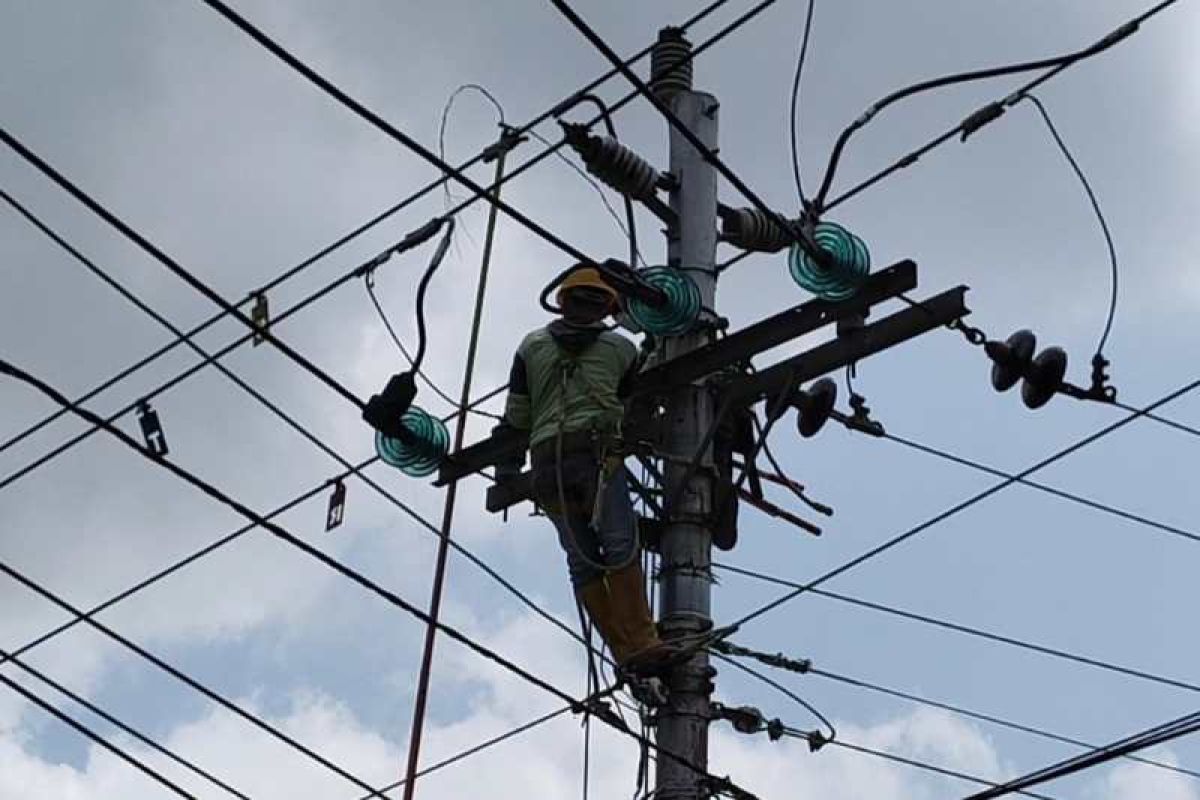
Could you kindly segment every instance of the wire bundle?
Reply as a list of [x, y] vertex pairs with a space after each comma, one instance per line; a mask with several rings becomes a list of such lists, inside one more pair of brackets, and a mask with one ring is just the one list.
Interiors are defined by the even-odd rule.
[[838, 301], [852, 297], [865, 281], [870, 269], [870, 254], [864, 242], [857, 236], [836, 223], [820, 222], [814, 228], [814, 238], [819, 247], [832, 257], [833, 264], [831, 268], [824, 268], [798, 246], [793, 244], [789, 252], [789, 270], [793, 279], [797, 284], [825, 300]]

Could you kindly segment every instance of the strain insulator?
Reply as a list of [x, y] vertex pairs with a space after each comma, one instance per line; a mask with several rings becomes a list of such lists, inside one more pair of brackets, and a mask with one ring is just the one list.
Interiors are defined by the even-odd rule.
[[795, 241], [794, 235], [774, 218], [758, 209], [750, 208], [742, 208], [734, 209], [722, 207], [718, 210], [722, 221], [721, 234], [722, 238], [729, 243], [744, 250], [772, 253], [782, 251]]
[[634, 199], [645, 200], [655, 196], [656, 186], [660, 179], [660, 173], [647, 161], [611, 137], [596, 136], [589, 133], [586, 125], [567, 123], [561, 123], [566, 143], [579, 153], [589, 172], [605, 184]]
[[672, 98], [681, 92], [691, 90], [693, 83], [692, 43], [685, 38], [682, 29], [675, 27], [667, 27], [660, 30], [657, 41], [651, 52], [651, 73], [650, 86], [655, 96], [669, 105]]

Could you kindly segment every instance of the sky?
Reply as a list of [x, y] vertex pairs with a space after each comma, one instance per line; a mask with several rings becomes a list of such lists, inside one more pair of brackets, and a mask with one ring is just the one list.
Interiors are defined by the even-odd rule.
[[[230, 301], [235, 302], [438, 176], [439, 172], [320, 93], [196, 0], [6, 1], [0, 3], [0, 107], [5, 128]], [[377, 787], [402, 777], [423, 633], [420, 623], [260, 530], [251, 532], [100, 615], [101, 622]], [[1011, 487], [829, 582], [827, 590], [1195, 684], [1195, 543], [1022, 487]], [[966, 284], [971, 323], [998, 339], [1024, 326], [1070, 353], [1069, 379], [1085, 384], [1109, 297], [1107, 250], [1087, 199], [1032, 106], [1023, 103], [964, 143], [955, 140], [830, 213], [868, 242], [876, 267], [909, 257], [919, 264], [918, 298]], [[1200, 9], [1183, 0], [1112, 50], [1069, 69], [1038, 92], [1096, 191], [1114, 235], [1121, 267], [1118, 313], [1106, 353], [1121, 402], [1145, 405], [1196, 379], [1196, 209]], [[549, 3], [262, 2], [233, 6], [348, 92], [432, 150], [446, 98], [464, 82], [484, 85], [519, 125], [606, 70], [607, 64]], [[736, 642], [813, 661], [820, 669], [1099, 744], [1196, 710], [1194, 692], [938, 628], [825, 597], [806, 595], [743, 627]], [[1132, 0], [927, 0], [919, 4], [818, 0], [800, 103], [800, 153], [806, 189], [815, 185], [838, 132], [887, 91], [935, 75], [1068, 52], [1093, 42], [1147, 6]], [[245, 520], [101, 434], [0, 488], [0, 561], [80, 608], [90, 607], [235, 529]], [[803, 583], [995, 483], [995, 478], [835, 426], [802, 441], [788, 418], [772, 433], [772, 448], [789, 473], [836, 511], [818, 539], [743, 507], [739, 547], [717, 561]], [[362, 791], [83, 624], [29, 651], [26, 662], [254, 798], [358, 798]], [[988, 385], [989, 362], [957, 334], [938, 330], [859, 363], [855, 386], [889, 432], [1012, 472], [1120, 419], [1117, 409], [1059, 397], [1035, 413]], [[174, 338], [9, 208], [0, 215], [0, 355], [75, 398]], [[154, 399], [174, 460], [263, 513], [323, 484], [342, 468], [214, 369], [204, 369]], [[788, 149], [788, 96], [805, 10], [802, 2], [778, 2], [697, 60], [696, 86], [720, 98], [720, 152], [728, 164], [772, 206], [793, 215], [798, 207]], [[836, 723], [839, 740], [999, 781], [1075, 754], [1072, 747], [813, 675], [771, 674]], [[953, 799], [974, 786], [846, 749], [739, 735], [721, 722], [712, 727], [711, 767], [762, 797]], [[1193, 436], [1140, 419], [1037, 474], [1045, 484], [1188, 530], [1198, 515]], [[158, 798], [168, 791], [9, 690], [0, 687], [0, 798]], [[344, 526], [324, 532], [326, 489], [277, 518], [288, 530], [423, 608], [427, 602], [437, 539], [363, 482], [350, 478]], [[187, 330], [217, 308], [6, 149], [0, 156], [0, 186], [171, 323]], [[556, 701], [444, 638], [438, 644], [422, 764], [438, 760], [558, 708]], [[575, 695], [586, 691], [579, 647], [461, 556], [451, 554], [445, 620]], [[422, 798], [572, 796], [581, 790], [582, 727], [569, 713], [419, 782]], [[276, 334], [364, 399], [404, 364], [356, 279], [275, 327]], [[520, 506], [505, 520], [484, 511], [482, 479], [462, 483], [453, 536], [569, 626], [576, 619], [562, 555], [547, 523]], [[501, 385], [519, 337], [545, 320], [535, 297], [567, 257], [503, 216], [498, 227], [474, 393]], [[268, 346], [239, 347], [221, 361], [352, 463], [373, 456], [372, 436], [354, 407]], [[834, 190], [847, 188], [1019, 84], [1007, 77], [923, 94], [882, 112], [847, 148]], [[487, 210], [479, 202], [460, 215], [455, 243], [429, 291], [429, 375], [454, 395], [460, 384]], [[505, 200], [589, 254], [620, 255], [628, 246], [594, 190], [559, 159], [548, 159], [503, 188]], [[436, 191], [268, 293], [275, 314], [338, 278], [446, 208]], [[721, 276], [717, 307], [735, 329], [806, 300], [780, 255], [754, 255]], [[1200, 780], [1126, 760], [1042, 788], [1054, 798], [1199, 800]], [[577, 9], [618, 52], [631, 53], [699, 9], [699, 2], [621, 0]], [[0, 648], [14, 650], [69, 616], [12, 579], [0, 578]], [[227, 796], [6, 663], [0, 670], [202, 797]], [[397, 257], [377, 272], [376, 291], [404, 341], [415, 342], [414, 294], [429, 248]], [[721, 665], [715, 698], [809, 730], [818, 723], [786, 696]], [[444, 140], [448, 159], [461, 163], [497, 136], [495, 110], [468, 92], [455, 101]], [[633, 796], [636, 746], [593, 726], [593, 796]], [[182, 346], [86, 403], [105, 416], [130, 405], [199, 360]], [[646, 102], [633, 101], [615, 117], [622, 141], [665, 167], [667, 125]], [[7, 441], [56, 409], [31, 388], [0, 380], [0, 441]], [[779, 587], [718, 570], [715, 619], [733, 620], [780, 594]], [[0, 453], [0, 482], [84, 429], [66, 417]], [[366, 473], [385, 490], [436, 522], [443, 490], [376, 464]], [[1158, 761], [1200, 769], [1200, 740], [1179, 740], [1149, 754]], [[649, 261], [666, 256], [656, 219], [639, 211], [639, 238]], [[1200, 426], [1200, 396], [1188, 395], [1160, 409], [1171, 420]], [[226, 318], [194, 339], [210, 353], [243, 333]], [[693, 32], [698, 42], [751, 6], [734, 0]], [[823, 330], [758, 358], [762, 367], [829, 337]], [[630, 89], [616, 78], [596, 90], [613, 103]], [[466, 440], [485, 437], [492, 421], [472, 417]], [[417, 403], [442, 415], [449, 407], [425, 389]], [[530, 140], [512, 154], [518, 164], [541, 150]], [[720, 184], [722, 202], [745, 205], [732, 186]], [[550, 121], [535, 130], [554, 141], [560, 130]]]

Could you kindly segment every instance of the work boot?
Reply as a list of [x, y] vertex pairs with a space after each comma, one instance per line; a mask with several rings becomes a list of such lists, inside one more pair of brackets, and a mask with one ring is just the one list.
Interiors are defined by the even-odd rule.
[[624, 627], [618, 624], [610, 589], [606, 577], [600, 577], [578, 587], [578, 593], [592, 623], [608, 646], [619, 666], [628, 657], [630, 650], [625, 637]]
[[618, 655], [614, 648], [614, 655], [622, 668], [640, 675], [653, 675], [662, 673], [680, 654], [679, 648], [660, 639], [646, 599], [644, 574], [640, 562], [635, 559], [624, 567], [609, 573], [607, 578], [614, 615], [624, 647], [623, 653]]

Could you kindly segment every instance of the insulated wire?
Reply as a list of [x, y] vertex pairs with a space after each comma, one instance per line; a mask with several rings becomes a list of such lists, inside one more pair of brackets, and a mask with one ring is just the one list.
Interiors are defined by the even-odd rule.
[[1057, 763], [1024, 776], [1012, 780], [992, 789], [969, 796], [966, 800], [991, 800], [1012, 793], [1018, 793], [1026, 788], [1073, 774], [1129, 754], [1200, 730], [1200, 712], [1196, 712], [1076, 757]]
[[[0, 360], [0, 372], [30, 386], [94, 425], [98, 425], [119, 441], [149, 461], [167, 470], [217, 502], [235, 511], [310, 557], [428, 625], [432, 620], [430, 616], [392, 591], [381, 586], [357, 571], [317, 549], [277, 524], [268, 520], [211, 484], [171, 461], [154, 455], [140, 446], [133, 438], [87, 409], [72, 403], [58, 391], [36, 377], [6, 361]], [[548, 693], [572, 704], [573, 709], [586, 710], [585, 701], [581, 701], [454, 628], [439, 621], [435, 623], [439, 631], [486, 659]], [[622, 733], [653, 748], [657, 752], [719, 785], [728, 782], [708, 773], [681, 755], [661, 748], [606, 716], [600, 716], [605, 723]], [[89, 624], [129, 647], [137, 648], [139, 655], [169, 671], [173, 668], [94, 620], [88, 619]], [[49, 599], [55, 597], [44, 588], [0, 562], [0, 570]], [[220, 697], [176, 670], [172, 674], [218, 702]], [[313, 752], [312, 756], [377, 795], [379, 791], [362, 783]], [[54, 602], [77, 616], [83, 614], [56, 597]], [[250, 715], [248, 721], [269, 730], [268, 724]], [[228, 708], [236, 713], [237, 705], [229, 704]]]
[[[791, 600], [814, 587], [822, 584], [872, 559], [956, 514], [1013, 485], [1022, 479], [1068, 456], [1132, 422], [1144, 413], [1153, 410], [1193, 391], [1200, 386], [1200, 380], [1194, 380], [1143, 408], [1081, 439], [1014, 475], [1003, 480], [891, 538], [845, 563], [823, 574], [806, 585], [796, 589], [776, 599], [736, 621], [734, 626], [740, 626]], [[771, 425], [768, 420], [767, 432]]]
[[[814, 667], [809, 667], [808, 674], [900, 699], [913, 703], [950, 712], [957, 715], [1065, 744], [1093, 750], [1097, 745], [992, 715], [974, 711], [958, 706], [907, 692], [890, 688], [859, 679], [831, 672]], [[1158, 761], [1127, 754], [1127, 759], [1158, 768], [1200, 779], [1200, 772]]]
[[1110, 262], [1111, 276], [1111, 287], [1110, 300], [1105, 323], [1096, 348], [1096, 354], [1101, 354], [1106, 346], [1114, 322], [1118, 299], [1118, 282], [1119, 272], [1117, 255], [1110, 230], [1097, 198], [1085, 174], [1058, 131], [1042, 101], [1031, 93], [1025, 92], [1018, 97], [1017, 102], [1027, 100], [1034, 105], [1045, 123], [1057, 146], [1079, 180], [1095, 213], [1106, 243]]
[[[400, 210], [415, 202], [441, 185], [447, 179], [443, 178], [429, 183], [417, 192], [294, 267], [253, 294], [264, 293], [298, 274], [324, 256], [339, 248]], [[777, 0], [761, 0], [756, 5], [741, 14], [695, 47], [692, 55], [694, 59], [770, 7]], [[75, 400], [79, 404], [88, 400], [174, 349], [183, 339], [178, 339], [160, 348]], [[374, 265], [375, 258], [335, 280], [273, 321], [273, 325], [318, 299]], [[0, 482], [0, 489], [55, 457], [98, 430], [91, 429]], [[68, 413], [59, 409], [0, 446], [1, 453]], [[566, 144], [564, 140], [507, 173], [504, 183], [514, 179], [547, 158]], [[193, 337], [225, 317], [225, 312], [220, 312], [187, 333]], [[685, 29], [729, 0], [718, 0], [685, 23]], [[631, 91], [609, 108], [611, 112], [618, 111], [638, 96], [638, 91]], [[212, 362], [204, 362], [194, 369], [183, 373], [162, 388], [168, 388]], [[450, 214], [460, 213], [482, 197], [477, 195], [460, 203]], [[582, 89], [589, 91], [617, 72], [613, 69]], [[529, 129], [553, 115], [556, 106], [526, 125]], [[252, 337], [247, 335], [216, 355], [217, 359]], [[484, 157], [480, 154], [463, 166], [460, 170], [477, 163]], [[651, 51], [652, 45], [627, 62], [631, 63]], [[137, 407], [135, 402], [119, 412], [117, 417]], [[589, 125], [595, 124], [602, 118], [597, 116]], [[736, 255], [732, 261], [740, 260]]]
[[[1131, 20], [1088, 47], [1061, 56], [953, 74], [909, 85], [891, 93], [872, 104], [862, 115], [843, 130], [835, 144], [819, 191], [814, 201], [818, 213], [827, 209], [824, 202], [833, 181], [842, 152], [851, 135], [865, 126], [887, 107], [905, 98], [927, 91], [951, 85], [1045, 69], [1049, 70], [1033, 84], [1039, 84], [1077, 62], [1098, 54], [1117, 44], [1136, 31], [1142, 23], [1178, 1], [1165, 0], [1149, 10]], [[1033, 89], [1032, 84], [1020, 93]]]
[[231, 786], [207, 771], [144, 734], [42, 672], [0, 649], [0, 656], [8, 663], [12, 663], [24, 672], [61, 694], [150, 748], [161, 754], [228, 793], [243, 800], [251, 800], [247, 795]]
[[719, 660], [723, 661], [748, 674], [786, 696], [799, 705], [829, 729], [828, 739], [831, 741], [837, 738], [836, 728], [830, 720], [810, 703], [778, 682], [759, 671], [723, 654], [714, 651], [710, 654]]
[[[924, 155], [958, 135], [969, 132], [968, 126], [973, 120], [969, 117], [954, 127], [907, 154], [827, 203], [819, 203], [819, 211], [825, 213], [898, 171], [914, 164]], [[1047, 71], [1005, 96], [997, 105], [1002, 105], [1012, 99], [1029, 92], [1057, 75], [1076, 62], [1072, 61]], [[1131, 33], [1141, 23], [1174, 3], [1178, 0], [1164, 0], [1145, 13], [1125, 24], [1106, 39], [1132, 27]]]
[[178, 796], [196, 800], [194, 796], [158, 772], [80, 722], [36, 695], [7, 676], [0, 674], [0, 682], [77, 731], [162, 785]]
[[[817, 596], [955, 632], [1071, 662], [1191, 692], [1200, 693], [1200, 685], [1176, 679], [1051, 647], [961, 624], [822, 589], [813, 588], [806, 590]], [[716, 562], [710, 565], [717, 569], [796, 589], [803, 589], [805, 585], [759, 572]]]
[[815, 4], [815, 0], [809, 0], [804, 25], [790, 96], [790, 148], [794, 179], [802, 212], [807, 209], [807, 203], [802, 184], [800, 162], [798, 149], [799, 143], [799, 126], [797, 120], [802, 73], [807, 53]]

